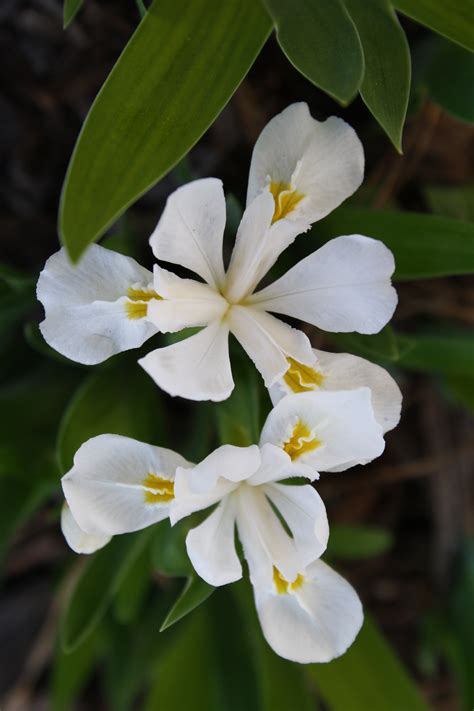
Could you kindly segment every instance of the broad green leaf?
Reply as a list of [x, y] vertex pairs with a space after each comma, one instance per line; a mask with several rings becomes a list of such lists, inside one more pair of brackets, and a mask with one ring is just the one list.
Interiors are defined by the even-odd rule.
[[366, 614], [363, 627], [354, 643], [344, 655], [328, 664], [308, 665], [306, 669], [309, 678], [314, 682], [331, 711], [365, 711], [369, 709], [379, 711], [429, 711], [420, 695], [415, 684], [410, 678], [394, 652], [382, 636], [373, 620]]
[[436, 335], [428, 333], [411, 335], [398, 335], [398, 341], [401, 347], [401, 354], [398, 360], [398, 365], [408, 369], [423, 372], [438, 372], [442, 374], [472, 377], [474, 358], [474, 339], [471, 333], [457, 333]]
[[[223, 711], [223, 706], [219, 704], [218, 685], [219, 681], [216, 672], [216, 660], [209, 632], [210, 618], [207, 606], [202, 606], [192, 615], [188, 616], [184, 622], [176, 628], [177, 634], [169, 641], [159, 640], [165, 647], [153, 672], [153, 682], [149, 693], [142, 707], [143, 711], [174, 711], [190, 709], [194, 711]], [[163, 633], [167, 637], [174, 628]]]
[[154, 444], [161, 431], [161, 412], [159, 391], [135, 362], [123, 358], [117, 360], [113, 365], [91, 375], [86, 378], [71, 401], [64, 415], [58, 438], [58, 460], [63, 474], [71, 467], [74, 455], [80, 445], [93, 436], [104, 433], [119, 434]]
[[397, 361], [400, 356], [400, 349], [398, 339], [391, 326], [389, 324], [377, 334], [373, 335], [364, 335], [356, 333], [338, 334], [331, 334], [330, 339], [338, 345], [340, 350], [346, 349], [351, 353], [375, 360], [387, 362], [392, 361]]
[[274, 21], [278, 41], [283, 51], [290, 61], [306, 78], [344, 105], [350, 102], [359, 90], [363, 78], [364, 64], [362, 49], [356, 29], [341, 0], [263, 0]]
[[160, 631], [164, 631], [187, 615], [204, 602], [214, 592], [215, 588], [209, 585], [195, 574], [190, 574], [180, 595], [171, 608], [161, 626]]
[[344, 0], [345, 5], [356, 27], [363, 49], [365, 71], [360, 90], [362, 98], [374, 116], [384, 129], [399, 152], [402, 152], [402, 132], [405, 119], [410, 91], [411, 65], [409, 48], [405, 34], [388, 0]]
[[66, 29], [72, 22], [81, 8], [84, 0], [64, 0], [63, 11], [63, 28]]
[[361, 234], [382, 240], [394, 253], [396, 265], [395, 280], [417, 279], [474, 273], [474, 225], [456, 220], [411, 212], [401, 212], [352, 208], [339, 208], [326, 218], [315, 225], [310, 234], [305, 236], [300, 244], [308, 253], [314, 250], [315, 242], [312, 236], [317, 240], [326, 241], [338, 235], [351, 234]]
[[81, 132], [68, 171], [61, 200], [60, 229], [63, 241], [72, 259], [77, 260], [87, 246], [101, 235], [126, 209], [174, 166], [187, 152], [216, 118], [250, 68], [270, 32], [270, 22], [260, 3], [253, 0], [192, 0], [155, 0], [116, 64], [93, 105]]
[[91, 635], [78, 647], [72, 653], [66, 654], [58, 643], [53, 665], [50, 695], [50, 711], [70, 711], [81, 690], [85, 685], [93, 671], [94, 665], [101, 650], [101, 641], [98, 633]]
[[391, 0], [396, 9], [420, 23], [445, 36], [470, 50], [474, 50], [474, 0]]
[[150, 529], [136, 533], [116, 537], [104, 548], [86, 560], [80, 576], [72, 592], [62, 616], [60, 624], [61, 643], [64, 652], [74, 652], [94, 630], [123, 583], [130, 569], [147, 544], [150, 536]]
[[123, 624], [128, 624], [134, 621], [142, 608], [151, 584], [151, 560], [150, 545], [145, 545], [140, 553], [133, 562], [123, 580], [114, 601], [114, 612], [118, 621]]
[[251, 361], [242, 361], [234, 357], [233, 364], [233, 373], [236, 385], [231, 395], [227, 400], [214, 404], [213, 408], [217, 428], [219, 443], [224, 444], [232, 444], [238, 446], [247, 446], [257, 442], [260, 434], [260, 425], [259, 388], [258, 375]]
[[335, 525], [331, 529], [326, 555], [330, 558], [342, 560], [356, 560], [368, 558], [383, 554], [389, 550], [393, 543], [391, 533], [381, 528], [370, 526], [355, 526]]
[[431, 99], [449, 113], [462, 120], [474, 123], [474, 53], [460, 46], [444, 40], [440, 40], [440, 45], [431, 63], [425, 79], [427, 88]]

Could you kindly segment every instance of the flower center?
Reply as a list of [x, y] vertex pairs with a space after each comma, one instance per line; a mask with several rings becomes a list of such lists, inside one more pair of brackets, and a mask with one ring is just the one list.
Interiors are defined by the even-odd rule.
[[154, 290], [131, 287], [127, 291], [127, 295], [128, 301], [125, 302], [125, 308], [128, 319], [138, 319], [146, 317], [147, 314], [148, 302], [153, 299], [162, 299]]
[[277, 594], [287, 594], [291, 592], [294, 592], [300, 588], [304, 582], [304, 575], [299, 574], [293, 582], [288, 581], [274, 565], [273, 568], [273, 580]]
[[284, 376], [284, 381], [293, 392], [298, 393], [314, 390], [322, 385], [325, 376], [321, 373], [308, 366], [302, 364], [296, 361], [292, 358], [288, 356], [287, 360], [289, 364], [289, 367]]
[[168, 502], [174, 499], [174, 481], [164, 478], [153, 473], [149, 473], [143, 481], [144, 494], [145, 502], [151, 504]]
[[274, 197], [275, 205], [274, 214], [272, 220], [272, 224], [285, 217], [293, 211], [305, 196], [305, 195], [297, 190], [292, 188], [291, 184], [280, 181], [271, 181], [269, 187], [270, 191]]
[[283, 447], [284, 451], [289, 455], [293, 461], [305, 453], [313, 450], [321, 446], [322, 442], [316, 438], [314, 434], [310, 430], [307, 425], [300, 420], [298, 420], [289, 439], [284, 442]]

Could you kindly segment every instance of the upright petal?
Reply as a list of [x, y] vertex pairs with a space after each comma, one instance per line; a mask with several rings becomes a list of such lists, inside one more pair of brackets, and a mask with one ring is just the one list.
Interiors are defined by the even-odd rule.
[[152, 351], [138, 362], [159, 386], [171, 395], [196, 400], [205, 400], [220, 401], [228, 398], [234, 387], [230, 363], [228, 344], [229, 329], [226, 322], [215, 321], [198, 333], [188, 338], [166, 347]]
[[221, 181], [213, 177], [194, 181], [177, 189], [168, 199], [162, 216], [150, 239], [150, 243], [156, 258], [186, 267], [200, 276], [211, 286], [218, 289], [224, 284], [224, 272], [222, 247], [226, 216], [225, 200]]
[[161, 332], [176, 332], [188, 327], [204, 326], [217, 319], [221, 319], [228, 308], [228, 303], [219, 293], [206, 284], [192, 279], [183, 279], [155, 264], [154, 271], [154, 289], [163, 297], [159, 300], [155, 300], [149, 304], [147, 317], [157, 328]]
[[237, 484], [221, 477], [217, 481], [213, 488], [203, 493], [197, 493], [191, 489], [189, 478], [189, 469], [178, 467], [176, 472], [174, 489], [175, 499], [171, 502], [170, 513], [170, 522], [174, 526], [177, 522], [195, 512], [204, 510], [223, 500], [237, 488]]
[[233, 306], [228, 313], [228, 321], [230, 329], [254, 363], [261, 374], [267, 387], [271, 387], [288, 369], [288, 356], [309, 364], [313, 364], [315, 359], [310, 342], [305, 334], [259, 309], [246, 306]]
[[380, 455], [384, 448], [384, 443], [382, 429], [375, 419], [371, 403], [371, 394], [368, 387], [350, 391], [343, 391], [308, 393], [288, 396], [282, 399], [270, 413], [262, 429], [261, 444], [270, 442], [283, 448], [293, 460], [312, 467], [317, 471], [329, 471], [336, 468], [340, 471], [356, 464], [364, 464]]
[[397, 302], [397, 295], [389, 279], [394, 270], [394, 261], [392, 253], [382, 242], [360, 235], [351, 235], [335, 238], [297, 264], [278, 280], [249, 298], [248, 303], [262, 309], [288, 315], [310, 323], [324, 330], [335, 332], [357, 332], [371, 334], [380, 331], [393, 315]]
[[189, 532], [186, 539], [186, 546], [189, 557], [194, 568], [200, 577], [204, 579], [210, 585], [219, 586], [234, 582], [242, 577], [242, 567], [235, 549], [235, 499], [231, 496], [227, 496], [207, 518], [204, 522]]
[[170, 450], [150, 445], [119, 435], [104, 434], [93, 438], [84, 443], [75, 454], [73, 468], [61, 479], [65, 496], [74, 518], [84, 531], [95, 536], [108, 536], [139, 530], [168, 517], [170, 505], [174, 498], [174, 480], [176, 468], [191, 466], [182, 456]]
[[74, 552], [81, 554], [92, 554], [109, 543], [111, 539], [111, 535], [95, 535], [87, 533], [81, 529], [77, 522], [74, 518], [67, 502], [64, 502], [61, 513], [61, 529], [67, 543]]
[[272, 483], [265, 486], [265, 494], [280, 513], [290, 530], [301, 560], [305, 566], [320, 557], [326, 549], [329, 536], [329, 526], [325, 507], [321, 498], [314, 488], [309, 485], [296, 486]]
[[355, 191], [362, 182], [364, 170], [364, 156], [362, 146], [354, 130], [340, 118], [332, 117], [323, 122], [312, 119], [307, 103], [296, 103], [288, 107], [269, 122], [260, 135], [255, 145], [251, 162], [247, 200], [248, 205], [265, 186], [270, 185], [275, 198], [275, 218], [298, 222], [302, 232], [310, 224], [327, 215]]
[[246, 482], [252, 486], [258, 486], [275, 482], [294, 477], [305, 477], [312, 481], [319, 478], [319, 474], [310, 468], [298, 461], [293, 461], [289, 455], [280, 447], [269, 442], [264, 444], [260, 449], [261, 464], [256, 472]]
[[220, 478], [236, 483], [250, 479], [260, 466], [261, 460], [260, 450], [256, 444], [244, 447], [232, 445], [222, 445], [215, 450], [200, 463], [186, 472], [190, 490], [195, 493], [206, 493], [211, 491], [215, 486]]
[[119, 352], [138, 347], [157, 332], [157, 328], [145, 318], [150, 300], [160, 297], [151, 289], [152, 274], [130, 258], [97, 245], [90, 245], [78, 265], [70, 263], [64, 248], [49, 258], [38, 280], [37, 295], [45, 310], [45, 319], [39, 326], [47, 343], [60, 353], [74, 361], [89, 365], [99, 363]]
[[286, 395], [301, 392], [344, 390], [351, 390], [366, 386], [370, 389], [372, 405], [377, 422], [382, 426], [384, 433], [392, 429], [399, 423], [402, 400], [402, 395], [397, 384], [387, 370], [363, 358], [345, 353], [331, 353], [313, 349], [317, 362], [312, 369], [292, 360], [290, 367], [281, 380], [270, 389], [270, 396], [274, 405]]
[[254, 588], [257, 611], [264, 636], [274, 651], [282, 657], [300, 663], [316, 663], [327, 662], [342, 655], [354, 641], [362, 625], [363, 619], [362, 605], [356, 593], [350, 584], [322, 561], [318, 560], [311, 564], [308, 569], [301, 574], [293, 584], [278, 581], [278, 587], [262, 586]]
[[238, 303], [251, 293], [275, 262], [280, 254], [297, 237], [298, 231], [289, 221], [282, 221], [272, 226], [271, 223], [274, 210], [274, 198], [268, 190], [264, 190], [247, 206], [238, 229], [235, 243], [226, 277], [225, 294], [230, 303]]

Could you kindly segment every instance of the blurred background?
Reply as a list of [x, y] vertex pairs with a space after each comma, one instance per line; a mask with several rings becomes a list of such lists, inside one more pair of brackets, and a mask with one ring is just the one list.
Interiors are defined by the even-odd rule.
[[[61, 0], [2, 0], [0, 11], [0, 415], [0, 706], [3, 711], [33, 711], [50, 708], [91, 709], [140, 708], [150, 679], [137, 681], [124, 704], [113, 694], [114, 680], [126, 672], [98, 646], [86, 659], [80, 683], [61, 670], [56, 634], [62, 603], [78, 572], [78, 559], [67, 547], [58, 528], [61, 499], [55, 449], [59, 431], [64, 451], [75, 451], [63, 418], [90, 371], [56, 358], [42, 341], [37, 328], [43, 312], [34, 299], [34, 283], [47, 257], [58, 248], [56, 221], [61, 186], [72, 150], [88, 108], [140, 18], [134, 0], [88, 0], [76, 21], [63, 32]], [[386, 454], [372, 464], [320, 479], [319, 489], [336, 532], [331, 549], [338, 569], [350, 580], [419, 687], [429, 706], [437, 711], [461, 711], [473, 700], [472, 660], [474, 656], [474, 543], [473, 424], [474, 378], [468, 334], [474, 323], [474, 284], [471, 277], [460, 277], [398, 283], [399, 303], [393, 326], [406, 334], [422, 332], [445, 336], [441, 344], [432, 340], [427, 362], [407, 359], [406, 367], [390, 367], [404, 393], [401, 425], [387, 436]], [[172, 189], [192, 177], [219, 176], [236, 205], [244, 201], [251, 150], [258, 134], [272, 116], [293, 101], [306, 100], [315, 118], [337, 114], [354, 126], [364, 145], [367, 163], [365, 184], [351, 200], [354, 205], [428, 212], [472, 222], [474, 215], [474, 130], [429, 99], [423, 85], [423, 68], [437, 39], [419, 26], [403, 19], [414, 61], [414, 84], [404, 136], [404, 155], [398, 155], [359, 99], [344, 110], [293, 70], [272, 37], [228, 106], [183, 162], [133, 207], [112, 234], [110, 245], [131, 252], [147, 267], [153, 263], [146, 242]], [[192, 406], [160, 395], [164, 424], [179, 414], [192, 428]], [[108, 632], [124, 656], [135, 653], [130, 625]], [[348, 344], [308, 329], [308, 334], [317, 348], [343, 350]], [[142, 598], [147, 600], [170, 586], [157, 574]], [[462, 365], [450, 368], [449, 336], [462, 352]], [[124, 388], [135, 389], [138, 368], [133, 355]], [[377, 360], [359, 341], [354, 351]], [[314, 690], [314, 708], [325, 708], [318, 694]], [[69, 683], [74, 693], [60, 696]], [[146, 708], [163, 708], [150, 699]]]

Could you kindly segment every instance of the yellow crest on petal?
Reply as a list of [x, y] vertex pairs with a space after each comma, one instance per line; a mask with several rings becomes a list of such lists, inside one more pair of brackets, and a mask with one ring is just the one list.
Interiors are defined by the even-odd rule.
[[153, 473], [148, 473], [147, 477], [143, 481], [145, 502], [151, 504], [168, 502], [174, 499], [174, 481], [164, 478]]
[[322, 442], [316, 438], [307, 425], [300, 420], [298, 420], [289, 439], [284, 442], [283, 447], [284, 451], [289, 455], [292, 460], [295, 460], [303, 454], [313, 450], [321, 446]]
[[125, 308], [128, 319], [138, 319], [146, 317], [147, 314], [148, 302], [153, 299], [157, 299], [158, 300], [162, 298], [155, 292], [156, 291], [131, 287], [127, 291], [127, 295], [128, 301], [125, 302]]
[[272, 224], [281, 219], [288, 216], [297, 206], [305, 196], [304, 194], [295, 189], [288, 183], [280, 181], [271, 181], [269, 187], [270, 191], [274, 198], [275, 204], [275, 208], [272, 220]]
[[290, 592], [293, 592], [300, 588], [304, 582], [304, 576], [300, 573], [293, 582], [288, 581], [274, 565], [273, 568], [273, 580], [277, 594], [286, 594]]
[[300, 363], [288, 356], [287, 360], [289, 364], [289, 367], [284, 376], [284, 381], [294, 393], [300, 393], [314, 390], [321, 386], [325, 376], [321, 373], [310, 367]]

